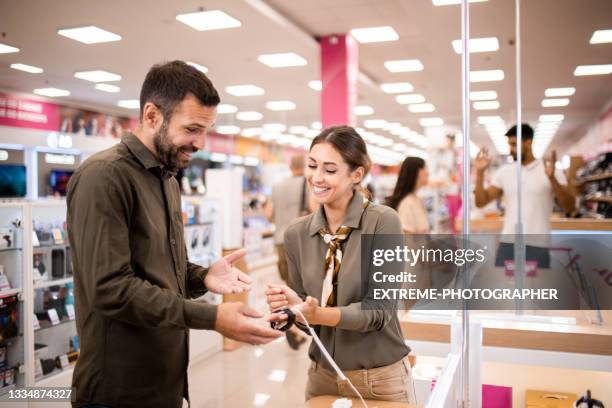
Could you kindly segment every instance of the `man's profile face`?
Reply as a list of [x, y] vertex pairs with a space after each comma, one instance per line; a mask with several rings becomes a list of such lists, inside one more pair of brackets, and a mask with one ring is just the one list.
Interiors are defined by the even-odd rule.
[[[507, 139], [510, 149], [510, 153], [514, 160], [517, 161], [517, 137], [514, 135], [509, 135]], [[523, 138], [522, 143], [522, 155], [523, 161], [525, 157], [527, 152], [531, 150], [532, 139]]]
[[203, 148], [205, 143], [206, 133], [215, 124], [217, 113], [216, 107], [203, 106], [193, 95], [187, 95], [176, 107], [169, 121], [164, 119], [161, 127], [154, 137], [154, 143], [160, 160], [167, 170], [174, 171], [187, 167], [193, 153]]

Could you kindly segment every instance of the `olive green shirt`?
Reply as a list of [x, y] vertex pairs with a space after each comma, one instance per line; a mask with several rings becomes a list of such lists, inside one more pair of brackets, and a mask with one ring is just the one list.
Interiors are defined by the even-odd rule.
[[[342, 248], [343, 256], [338, 274], [337, 303], [341, 313], [340, 321], [336, 327], [320, 326], [314, 327], [323, 344], [338, 365], [343, 370], [367, 369], [384, 366], [397, 362], [408, 354], [409, 350], [404, 341], [396, 311], [390, 308], [373, 310], [362, 309], [361, 250], [361, 234], [389, 234], [399, 237], [402, 233], [400, 218], [394, 210], [386, 206], [371, 203], [363, 210], [363, 195], [356, 191], [348, 207], [346, 217], [342, 224], [354, 229], [343, 243]], [[312, 296], [320, 300], [325, 273], [324, 268], [327, 245], [319, 234], [319, 230], [327, 226], [323, 205], [316, 212], [295, 221], [287, 228], [284, 241], [288, 263], [289, 277], [288, 285], [301, 297]], [[309, 350], [310, 358], [331, 370], [331, 368], [313, 341]]]
[[183, 397], [187, 397], [188, 329], [214, 329], [217, 307], [189, 299], [203, 295], [206, 291], [204, 280], [207, 270], [188, 261], [183, 234], [180, 190], [176, 179], [134, 135], [128, 134], [116, 145], [91, 157], [82, 164], [71, 178], [68, 188], [68, 233], [73, 252], [76, 322], [80, 345], [80, 354], [73, 376], [73, 386], [76, 390], [76, 406], [93, 403], [117, 407], [181, 407]]

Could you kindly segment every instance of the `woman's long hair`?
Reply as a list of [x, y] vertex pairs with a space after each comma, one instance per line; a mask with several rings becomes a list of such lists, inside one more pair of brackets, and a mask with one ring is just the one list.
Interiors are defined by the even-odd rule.
[[407, 157], [402, 164], [398, 177], [398, 179], [393, 194], [387, 198], [387, 205], [397, 210], [398, 207], [403, 198], [415, 191], [416, 185], [417, 184], [419, 171], [425, 167], [425, 161], [419, 157]]

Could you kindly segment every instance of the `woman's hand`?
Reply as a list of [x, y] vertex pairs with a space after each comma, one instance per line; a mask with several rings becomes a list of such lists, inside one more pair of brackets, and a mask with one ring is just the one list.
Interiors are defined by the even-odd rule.
[[274, 312], [283, 308], [290, 308], [300, 304], [304, 301], [297, 295], [298, 294], [286, 285], [276, 284], [268, 284], [265, 292], [270, 312]]
[[[285, 305], [288, 307], [296, 314], [296, 321], [302, 324], [306, 324], [307, 321], [309, 325], [314, 325], [319, 324], [318, 319], [319, 303], [317, 299], [310, 296], [303, 302], [292, 306]], [[269, 317], [267, 321], [274, 322], [282, 322], [287, 320], [288, 316], [284, 313], [274, 313], [274, 310]], [[297, 310], [301, 313], [295, 313]], [[306, 321], [301, 317], [303, 316], [306, 320]]]

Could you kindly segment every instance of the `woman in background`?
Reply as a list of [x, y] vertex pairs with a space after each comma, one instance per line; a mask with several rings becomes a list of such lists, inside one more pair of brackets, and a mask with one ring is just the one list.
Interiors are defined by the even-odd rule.
[[387, 205], [397, 210], [401, 221], [402, 228], [404, 233], [417, 234], [429, 234], [430, 230], [430, 226], [427, 212], [421, 200], [417, 195], [418, 190], [428, 184], [428, 173], [425, 162], [422, 158], [416, 157], [407, 157], [402, 164], [394, 191], [391, 197], [388, 198]]

